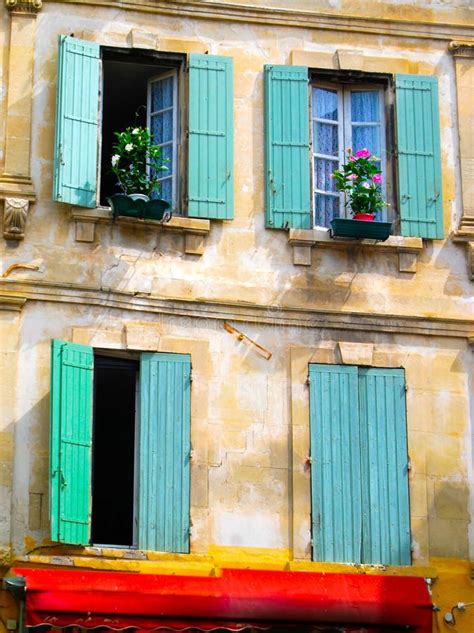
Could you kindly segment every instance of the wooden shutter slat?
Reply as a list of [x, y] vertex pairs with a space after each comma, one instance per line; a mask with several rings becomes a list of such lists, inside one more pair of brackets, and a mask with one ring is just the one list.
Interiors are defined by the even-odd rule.
[[190, 375], [191, 369], [190, 356], [185, 354], [144, 353], [141, 357], [140, 378], [139, 485], [138, 528], [139, 549], [189, 553], [189, 493], [190, 425]]
[[73, 544], [84, 545], [89, 544], [91, 514], [90, 501], [91, 473], [92, 417], [93, 350], [87, 346], [54, 340], [52, 346], [51, 389], [51, 435], [50, 458], [50, 504], [52, 540]]
[[399, 205], [402, 235], [439, 239], [444, 238], [442, 198], [441, 162], [438, 96], [438, 84], [437, 77], [399, 74], [396, 78], [396, 111]]
[[228, 220], [233, 218], [233, 63], [230, 57], [191, 54], [189, 64], [189, 122], [188, 177], [188, 216]]
[[265, 183], [266, 205], [266, 225], [271, 228], [311, 228], [310, 175], [308, 88], [308, 68], [299, 66], [281, 66], [267, 65], [264, 70], [265, 76]]
[[56, 126], [53, 189], [53, 200], [90, 208], [96, 207], [97, 187], [98, 120], [100, 47], [97, 43], [83, 40], [68, 36], [60, 36], [58, 54], [58, 76], [56, 110]]

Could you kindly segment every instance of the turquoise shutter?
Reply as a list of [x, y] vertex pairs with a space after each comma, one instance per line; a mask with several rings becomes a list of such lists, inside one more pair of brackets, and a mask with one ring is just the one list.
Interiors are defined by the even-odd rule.
[[89, 544], [90, 524], [91, 451], [92, 419], [93, 348], [53, 339], [52, 347], [51, 390], [50, 496], [51, 539], [57, 541], [73, 544], [84, 545]]
[[439, 109], [438, 104], [438, 85], [436, 77], [399, 74], [396, 78], [396, 110], [399, 204], [402, 235], [439, 239], [444, 238], [442, 194]]
[[265, 66], [265, 167], [266, 225], [271, 228], [300, 228], [307, 229], [311, 226], [310, 179], [309, 121], [308, 68], [298, 66], [270, 66]]
[[100, 48], [98, 44], [68, 36], [59, 36], [55, 150], [53, 188], [53, 200], [91, 208], [96, 206], [98, 137], [99, 81]]
[[139, 478], [138, 542], [139, 549], [189, 553], [189, 543], [190, 413], [190, 390], [191, 368], [190, 356], [183, 354], [145, 353], [141, 355], [140, 383]]
[[361, 369], [359, 371], [359, 387], [362, 463], [363, 501], [363, 562], [377, 564], [409, 565], [411, 561], [409, 513], [408, 468], [404, 369]]
[[188, 184], [188, 216], [195, 217], [229, 220], [233, 217], [233, 61], [228, 57], [192, 54], [189, 61], [189, 129]]
[[362, 537], [361, 512], [362, 503], [361, 494], [360, 445], [357, 397], [358, 386], [357, 367], [346, 366], [309, 364], [310, 388], [310, 423], [312, 519], [313, 561], [361, 562], [361, 541]]

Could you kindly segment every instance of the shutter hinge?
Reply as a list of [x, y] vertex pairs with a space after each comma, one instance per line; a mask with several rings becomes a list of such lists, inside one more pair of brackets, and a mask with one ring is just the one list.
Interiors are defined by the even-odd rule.
[[305, 461], [305, 465], [310, 466], [313, 464], [313, 458], [311, 456], [307, 456], [306, 460]]
[[307, 377], [306, 384], [309, 386], [311, 383], [311, 379], [309, 375]]
[[408, 392], [408, 386], [406, 383], [404, 386], [404, 391], [407, 392]]
[[191, 384], [193, 381], [193, 373], [191, 368], [189, 375], [189, 380]]
[[407, 463], [407, 470], [410, 471], [411, 471], [412, 467], [411, 459], [409, 456]]

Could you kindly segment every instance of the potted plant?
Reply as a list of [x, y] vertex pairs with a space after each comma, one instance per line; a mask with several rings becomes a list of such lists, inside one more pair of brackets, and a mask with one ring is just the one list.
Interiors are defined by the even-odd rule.
[[121, 132], [115, 132], [116, 142], [113, 146], [113, 154], [111, 158], [111, 170], [117, 178], [117, 183], [124, 193], [114, 194], [108, 198], [114, 217], [121, 216], [135, 217], [144, 219], [169, 220], [172, 212], [167, 211], [170, 207], [170, 203], [157, 197], [151, 197], [159, 193], [159, 176], [162, 171], [167, 169], [161, 155], [161, 148], [153, 143], [152, 137], [148, 129], [143, 127], [129, 127]]
[[[353, 220], [341, 218], [334, 219], [331, 223], [333, 234], [337, 236], [352, 237], [369, 237], [375, 239], [387, 239], [390, 234], [391, 228], [391, 222], [375, 222], [375, 215], [382, 210], [386, 204], [383, 198], [381, 186], [382, 182], [382, 174], [376, 163], [379, 159], [365, 148], [358, 150], [354, 153], [350, 147], [346, 151], [347, 159], [342, 168], [334, 171], [332, 175], [337, 190], [345, 194], [345, 207], [349, 209], [353, 216]], [[367, 225], [368, 221], [374, 225]]]

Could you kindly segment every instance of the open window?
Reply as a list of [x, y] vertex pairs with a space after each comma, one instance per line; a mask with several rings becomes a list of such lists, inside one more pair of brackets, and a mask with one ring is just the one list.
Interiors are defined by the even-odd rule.
[[185, 354], [143, 353], [134, 358], [124, 358], [97, 354], [88, 346], [54, 340], [52, 345], [50, 483], [51, 534], [54, 541], [81, 545], [94, 544], [187, 553], [189, 549], [190, 509], [189, 489], [190, 463], [190, 391], [191, 369], [190, 356]]
[[175, 214], [186, 214], [191, 217], [222, 219], [233, 219], [233, 80], [232, 59], [228, 57], [194, 54], [190, 55], [101, 47], [96, 43], [67, 36], [59, 36], [55, 153], [53, 199], [59, 202], [92, 208], [99, 204], [106, 205], [108, 196], [117, 192], [114, 176], [109, 172], [115, 133], [133, 125], [148, 126], [156, 143], [162, 147], [167, 169], [163, 174], [160, 195], [171, 203]]
[[182, 125], [181, 118], [186, 112], [185, 104], [181, 104], [180, 96], [184, 93], [183, 72], [186, 60], [184, 55], [162, 54], [146, 52], [139, 53], [127, 50], [106, 49], [102, 50], [102, 75], [103, 81], [101, 117], [101, 145], [99, 201], [102, 206], [108, 206], [107, 198], [118, 191], [115, 175], [111, 171], [112, 147], [116, 141], [115, 132], [122, 131], [128, 127], [140, 126], [149, 128], [155, 144], [160, 146], [167, 168], [160, 179], [159, 197], [169, 201], [174, 213], [181, 214], [183, 210], [178, 185], [180, 180], [179, 175], [183, 178], [184, 164], [180, 165], [183, 144], [181, 136]]
[[381, 156], [387, 187], [388, 219], [397, 221], [402, 235], [438, 239], [444, 237], [441, 179], [441, 160], [437, 80], [434, 76], [406, 75], [371, 75], [359, 72], [331, 72], [299, 66], [283, 66], [267, 65], [265, 69], [265, 141], [266, 221], [269, 228], [307, 229], [317, 226], [328, 226], [331, 219], [344, 214], [341, 197], [331, 182], [330, 173], [342, 163], [344, 149], [351, 144], [353, 151], [366, 147]]

